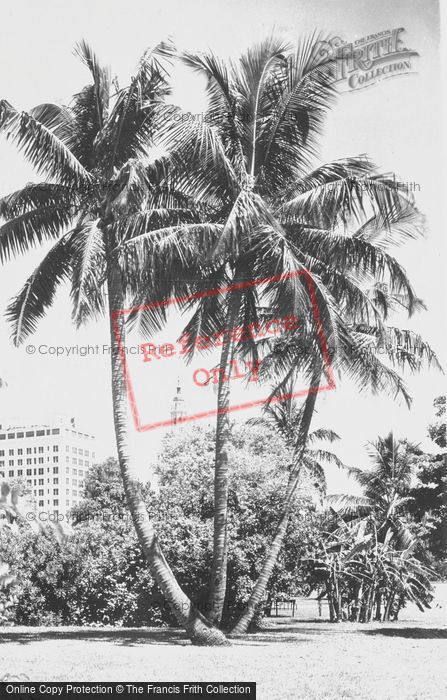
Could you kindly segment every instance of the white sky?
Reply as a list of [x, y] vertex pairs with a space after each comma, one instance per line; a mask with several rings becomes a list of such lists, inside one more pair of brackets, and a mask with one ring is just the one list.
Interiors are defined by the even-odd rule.
[[[69, 4], [54, 0], [20, 1], [3, 7], [0, 31], [0, 98], [6, 98], [18, 108], [27, 108], [46, 101], [65, 102], [88, 81], [86, 71], [72, 53], [75, 42], [84, 37], [91, 43], [104, 63], [109, 63], [122, 84], [126, 83], [144, 49], [171, 35], [178, 46], [197, 50], [211, 47], [215, 52], [235, 57], [250, 44], [266, 36], [274, 29], [285, 38], [293, 40], [317, 28], [353, 40], [386, 29], [405, 27], [405, 43], [421, 55], [415, 64], [419, 74], [392, 79], [360, 92], [343, 93], [328, 120], [321, 146], [321, 161], [367, 153], [385, 171], [395, 171], [402, 181], [419, 183], [418, 204], [427, 216], [430, 229], [429, 239], [409, 245], [398, 257], [407, 267], [419, 295], [426, 301], [430, 310], [406, 324], [428, 339], [441, 358], [445, 357], [441, 324], [444, 319], [445, 233], [441, 216], [443, 205], [441, 142], [441, 94], [437, 3], [432, 0], [291, 0], [207, 1], [194, 0], [110, 1], [84, 0]], [[9, 330], [1, 317], [0, 376], [8, 380], [9, 390], [0, 394], [0, 417], [29, 416], [37, 421], [49, 411], [77, 416], [80, 427], [97, 435], [99, 457], [115, 454], [107, 356], [69, 356], [27, 355], [25, 348], [15, 349], [8, 340]], [[359, 396], [346, 381], [319, 399], [317, 422], [333, 428], [344, 438], [337, 451], [346, 462], [358, 466], [366, 463], [364, 444], [391, 429], [428, 447], [425, 436], [427, 423], [432, 419], [431, 401], [446, 388], [441, 374], [432, 371], [408, 380], [415, 401], [411, 411], [383, 397]], [[66, 292], [62, 294], [30, 342], [37, 346], [108, 345], [106, 322], [76, 332], [69, 321]], [[0, 308], [2, 315], [9, 298], [17, 292], [42, 256], [42, 248], [6, 265], [0, 272]], [[0, 194], [4, 194], [35, 178], [13, 147], [0, 140]], [[184, 70], [174, 72], [174, 100], [187, 110], [199, 113], [205, 106], [202, 82]], [[148, 407], [169, 403], [176, 384], [176, 370], [168, 377], [159, 372], [143, 388]], [[148, 461], [156, 450], [163, 431], [140, 434], [141, 476], [146, 473]], [[343, 475], [328, 473], [330, 491], [352, 489]], [[192, 406], [198, 398], [185, 389], [187, 402]], [[249, 416], [241, 413], [238, 420]]]

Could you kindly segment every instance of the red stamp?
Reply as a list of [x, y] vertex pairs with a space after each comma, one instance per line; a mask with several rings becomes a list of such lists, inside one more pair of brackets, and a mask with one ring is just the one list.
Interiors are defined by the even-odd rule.
[[[173, 310], [180, 305], [191, 304], [203, 298], [226, 294], [230, 292], [269, 285], [299, 276], [304, 279], [311, 311], [313, 328], [321, 353], [326, 383], [312, 387], [304, 387], [290, 393], [274, 397], [273, 401], [302, 397], [311, 392], [319, 392], [335, 389], [335, 384], [331, 368], [329, 350], [322, 326], [314, 284], [310, 275], [304, 271], [296, 271], [272, 277], [250, 280], [189, 295], [159, 300], [143, 306], [115, 310], [112, 314], [112, 321], [124, 373], [128, 398], [135, 427], [140, 432], [215, 416], [217, 412], [215, 393], [223, 370], [219, 366], [219, 355], [225, 343], [238, 343], [239, 347], [246, 341], [270, 340], [287, 337], [291, 333], [299, 331], [300, 319], [294, 314], [218, 331], [209, 335], [196, 335], [192, 340], [190, 334], [181, 330], [184, 323], [178, 317], [179, 333], [168, 342], [164, 336], [142, 341], [140, 337], [130, 348], [124, 346], [118, 320], [122, 317], [136, 316], [162, 306]], [[229, 361], [224, 379], [231, 380], [231, 388], [236, 400], [228, 408], [228, 413], [263, 406], [271, 395], [271, 389], [261, 383], [259, 373], [263, 359], [244, 360], [237, 356]], [[192, 408], [180, 417], [171, 418], [167, 399], [173, 395], [167, 389], [174, 386], [173, 378], [181, 374]], [[191, 359], [198, 360], [199, 366], [191, 367]], [[217, 352], [212, 363], [209, 358], [213, 352]]]

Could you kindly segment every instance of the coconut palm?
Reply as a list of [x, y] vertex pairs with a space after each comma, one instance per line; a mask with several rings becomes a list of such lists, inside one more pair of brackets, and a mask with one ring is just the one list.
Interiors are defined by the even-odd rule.
[[344, 495], [336, 495], [328, 497], [328, 504], [344, 519], [361, 519], [368, 516], [374, 517], [379, 542], [391, 542], [398, 548], [407, 548], [414, 544], [411, 521], [408, 515], [408, 504], [411, 499], [410, 490], [414, 466], [412, 458], [415, 447], [406, 440], [397, 440], [391, 431], [386, 437], [368, 444], [367, 449], [373, 466], [366, 470], [350, 467], [349, 472], [363, 488], [363, 495], [359, 497]]
[[[114, 419], [119, 460], [127, 501], [139, 539], [154, 579], [195, 644], [228, 644], [223, 635], [210, 626], [179, 587], [163, 555], [139, 489], [129, 438], [130, 422], [124, 375], [118, 348], [118, 336], [125, 342], [126, 326], [119, 310], [131, 305], [141, 282], [141, 267], [123, 249], [124, 242], [152, 229], [181, 222], [199, 236], [205, 234], [200, 217], [189, 205], [188, 197], [182, 195], [167, 163], [150, 161], [150, 150], [168, 88], [166, 73], [160, 61], [160, 48], [145, 53], [129, 85], [120, 89], [86, 43], [81, 41], [76, 51], [90, 72], [91, 82], [75, 96], [68, 108], [46, 103], [26, 112], [19, 112], [5, 100], [0, 102], [0, 129], [18, 148], [39, 174], [46, 176], [46, 182], [28, 185], [0, 200], [0, 214], [4, 221], [0, 228], [0, 259], [4, 260], [50, 239], [54, 244], [7, 309], [14, 343], [18, 346], [32, 332], [53, 301], [58, 286], [66, 281], [71, 284], [72, 318], [77, 326], [105, 312], [110, 322], [111, 368]], [[165, 289], [156, 289], [154, 277], [150, 285], [145, 277], [146, 294], [160, 299]], [[169, 258], [170, 246], [168, 240], [163, 251], [163, 266]], [[151, 318], [156, 324], [164, 322], [161, 310]], [[152, 257], [151, 270], [157, 270], [156, 260]], [[154, 236], [159, 245], [163, 236]]]
[[[324, 465], [329, 466], [335, 466], [340, 469], [348, 468], [338, 457], [335, 453], [318, 445], [322, 442], [334, 443], [340, 439], [335, 431], [322, 427], [308, 433], [306, 447], [302, 459], [302, 469], [307, 480], [321, 497], [326, 494], [326, 477]], [[267, 425], [281, 435], [293, 454], [297, 446], [298, 432], [302, 417], [302, 409], [298, 408], [296, 401], [292, 399], [289, 392], [287, 398], [279, 402], [267, 404], [264, 408], [262, 416], [252, 419], [249, 423], [257, 425]]]
[[[395, 397], [402, 396], [409, 406], [412, 400], [400, 375], [396, 370], [418, 371], [423, 363], [440, 367], [436, 357], [429, 345], [417, 333], [386, 326], [377, 307], [376, 326], [354, 323], [343, 324], [339, 319], [338, 347], [332, 357], [333, 367], [354, 379], [360, 390], [370, 389], [375, 393], [386, 391], [394, 393]], [[262, 601], [265, 590], [284, 539], [295, 493], [299, 485], [306, 451], [306, 439], [314, 409], [322, 372], [322, 365], [316, 357], [309, 393], [299, 414], [300, 421], [291, 433], [294, 437], [294, 464], [290, 472], [288, 490], [272, 542], [243, 614], [233, 629], [234, 634], [245, 632]], [[308, 345], [301, 335], [294, 339], [293, 334], [290, 338], [273, 343], [272, 352], [262, 367], [266, 374], [275, 374], [282, 377], [272, 395], [287, 393], [287, 387], [294, 385], [295, 377], [308, 360]], [[397, 302], [393, 295], [387, 294], [383, 301], [382, 313], [386, 316], [396, 303], [407, 306], [409, 301], [400, 294]], [[349, 316], [350, 308], [340, 300], [340, 313]], [[389, 365], [384, 364], [377, 355], [384, 351]], [[306, 351], [303, 355], [303, 343]], [[380, 338], [380, 343], [373, 342]], [[394, 364], [395, 368], [388, 366]]]
[[[209, 257], [209, 287], [230, 285], [231, 292], [199, 302], [186, 331], [194, 338], [292, 312], [307, 320], [313, 316], [303, 275], [269, 285], [264, 298], [255, 287], [241, 287], [236, 283], [301, 271], [311, 276], [321, 313], [322, 328], [330, 345], [338, 344], [339, 304], [350, 307], [351, 318], [375, 325], [381, 306], [365, 291], [365, 280], [387, 282], [393, 297], [401, 294], [411, 313], [419, 303], [402, 267], [383, 245], [383, 239], [390, 242], [415, 236], [420, 222], [413, 202], [391, 176], [381, 175], [365, 156], [337, 161], [312, 169], [324, 118], [334, 99], [333, 62], [320, 58], [317, 35], [304, 40], [295, 50], [273, 37], [247, 51], [236, 64], [224, 62], [211, 53], [201, 54], [182, 53], [181, 60], [207, 79], [208, 109], [200, 118], [186, 117], [173, 108], [171, 120], [167, 120], [162, 138], [175, 155], [176, 162], [189, 164], [184, 186], [214, 210], [214, 221], [222, 224]], [[250, 351], [256, 361], [256, 348], [244, 338], [244, 346], [229, 342], [223, 345], [219, 369], [215, 471], [214, 551], [210, 591], [210, 620], [220, 620], [225, 596], [227, 536], [228, 454], [229, 367], [234, 353]], [[316, 335], [308, 324], [307, 372], [311, 377], [313, 358], [321, 356]]]

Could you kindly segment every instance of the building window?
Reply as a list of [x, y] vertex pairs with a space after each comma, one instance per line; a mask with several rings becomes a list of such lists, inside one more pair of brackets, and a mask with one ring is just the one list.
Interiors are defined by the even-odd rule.
[[14, 439], [15, 437], [15, 433], [12, 433], [8, 434], [8, 439]]
[[78, 472], [80, 476], [83, 476], [84, 473], [83, 470], [79, 469]]
[[14, 476], [14, 472], [13, 470], [9, 470], [8, 475], [9, 477], [13, 477]]
[[18, 459], [18, 464], [20, 467], [23, 463], [23, 460], [22, 459]]
[[14, 460], [9, 460], [9, 466], [14, 466]]
[[33, 431], [28, 431], [25, 433], [25, 437], [33, 437], [35, 436], [35, 432]]
[[38, 471], [39, 475], [43, 475], [44, 473], [44, 468], [39, 468]]
[[54, 506], [58, 506], [58, 499], [53, 499], [53, 504]]
[[31, 476], [32, 474], [32, 469], [28, 469], [26, 470], [27, 476]]
[[52, 429], [51, 434], [54, 435], [59, 435], [60, 433], [60, 429]]
[[44, 485], [44, 480], [45, 479], [41, 478], [39, 479], [38, 480], [38, 484], [40, 485]]
[[53, 478], [53, 482], [54, 484], [58, 484], [58, 477], [54, 477], [56, 478]]
[[[44, 462], [44, 458], [43, 457], [39, 457], [38, 459], [38, 463], [41, 464], [45, 463]], [[43, 469], [42, 472], [39, 469], [39, 473], [44, 473], [43, 472]]]
[[39, 500], [39, 507], [43, 507], [44, 506], [44, 502], [43, 500]]
[[32, 448], [27, 448], [26, 450], [26, 454], [32, 454]]
[[45, 434], [45, 430], [40, 430], [36, 431], [36, 436], [44, 436]]
[[23, 470], [21, 469], [18, 470], [18, 475], [19, 477], [23, 475]]
[[26, 463], [27, 465], [32, 464], [32, 460], [31, 458], [27, 458], [26, 461]]
[[53, 489], [53, 495], [58, 495], [58, 488], [54, 488], [56, 489]]
[[57, 452], [59, 451], [58, 449], [58, 445], [53, 445], [53, 452]]
[[70, 484], [70, 479], [68, 478], [66, 478], [66, 484]]
[[18, 455], [23, 455], [23, 449], [21, 448], [19, 448], [17, 452], [18, 452]]
[[70, 471], [69, 467], [66, 467], [66, 473], [69, 473]]
[[58, 463], [58, 456], [53, 456], [53, 463]]
[[78, 480], [74, 479], [72, 481], [73, 486], [77, 486], [77, 481]]
[[58, 472], [58, 467], [53, 467], [53, 474], [57, 474]]
[[38, 494], [40, 496], [44, 496], [44, 489], [39, 489]]
[[24, 437], [24, 433], [22, 432], [18, 432], [17, 434], [17, 438], [22, 438]]
[[44, 451], [43, 445], [42, 447], [41, 445], [38, 449], [39, 454], [40, 453], [43, 453]]
[[14, 449], [10, 449], [9, 452], [9, 456], [13, 456], [14, 454]]
[[75, 454], [77, 454], [77, 449], [76, 447], [72, 447], [72, 452]]
[[73, 492], [73, 496], [76, 497], [77, 497], [77, 492], [75, 489]]
[[4, 467], [4, 460], [1, 460], [0, 463], [0, 467]]
[[4, 450], [0, 450], [0, 456], [4, 456], [5, 452]]

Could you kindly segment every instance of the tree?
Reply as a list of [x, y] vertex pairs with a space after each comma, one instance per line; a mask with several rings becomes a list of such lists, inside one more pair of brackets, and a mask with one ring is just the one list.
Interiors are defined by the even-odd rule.
[[379, 542], [389, 541], [395, 543], [397, 548], [405, 549], [413, 544], [414, 540], [408, 506], [410, 499], [410, 489], [412, 477], [414, 473], [414, 463], [411, 457], [415, 447], [406, 440], [397, 440], [392, 432], [387, 436], [368, 445], [368, 452], [373, 465], [367, 470], [351, 467], [349, 471], [363, 488], [364, 493], [363, 497], [345, 496], [328, 496], [328, 503], [341, 517], [358, 518], [373, 516], [377, 529], [377, 537]]
[[[12, 591], [16, 598], [12, 621], [17, 624], [108, 624], [129, 626], [175, 624], [175, 609], [159, 592], [146, 566], [128, 511], [118, 463], [114, 458], [92, 467], [86, 481], [82, 501], [70, 511], [71, 535], [61, 543], [50, 532], [46, 538], [37, 535], [24, 525], [14, 536], [8, 533], [1, 537], [0, 548], [17, 580]], [[175, 577], [199, 610], [207, 611], [207, 588], [212, 555], [212, 486], [215, 431], [210, 427], [179, 428], [166, 436], [156, 466], [161, 489], [157, 496], [144, 484], [142, 490], [148, 510]], [[229, 530], [231, 535], [229, 551], [228, 592], [224, 613], [224, 625], [230, 625], [244, 607], [251, 584], [259, 573], [260, 553], [267, 544], [275, 525], [276, 515], [287, 482], [287, 467], [290, 457], [282, 439], [266, 427], [233, 425], [229, 455], [231, 478], [229, 501]], [[276, 567], [268, 589], [268, 597], [301, 593], [305, 584], [301, 561], [315, 549], [318, 532], [318, 516], [309, 497], [317, 488], [310, 482], [308, 492], [302, 491], [294, 506], [288, 533], [287, 545]]]
[[417, 477], [417, 482], [410, 491], [411, 499], [409, 503], [409, 508], [413, 517], [423, 528], [419, 541], [419, 547], [421, 554], [427, 561], [441, 576], [445, 576], [447, 555], [447, 537], [445, 524], [447, 515], [447, 478], [446, 429], [445, 417], [446, 407], [446, 396], [441, 396], [434, 399], [437, 421], [429, 426], [428, 431], [429, 436], [442, 451], [435, 454], [428, 454], [417, 448], [413, 450], [413, 456], [414, 470]]
[[[228, 452], [230, 475], [228, 507], [228, 583], [222, 621], [226, 627], [234, 623], [246, 604], [251, 586], [259, 574], [262, 555], [275, 530], [277, 513], [286, 492], [291, 453], [283, 439], [267, 425], [254, 425], [251, 421], [242, 425], [232, 424]], [[198, 427], [177, 429], [165, 439], [157, 467], [161, 498], [164, 508], [159, 518], [164, 522], [178, 523], [182, 530], [193, 532], [192, 524], [197, 517], [206, 527], [206, 573], [199, 586], [197, 578], [185, 582], [186, 591], [193, 585], [195, 599], [203, 611], [209, 611], [206, 587], [211, 559], [209, 539], [212, 530], [213, 514], [212, 484], [215, 431], [209, 427]], [[315, 511], [314, 497], [319, 494], [320, 481], [316, 487], [314, 475], [303, 485], [295, 500], [287, 533], [287, 545], [281, 559], [277, 561], [266, 596], [270, 599], [276, 591], [286, 595], [300, 593], [301, 559], [308, 555], [309, 541], [314, 546], [318, 525], [318, 515]], [[174, 570], [178, 571], [176, 562], [186, 557], [183, 548], [179, 543], [178, 554], [173, 560]], [[189, 540], [189, 547], [197, 547], [193, 540]], [[185, 535], [176, 537], [181, 544]]]
[[[190, 209], [174, 187], [163, 163], [150, 163], [149, 153], [164, 99], [168, 92], [167, 75], [160, 62], [158, 49], [145, 52], [130, 84], [112, 96], [110, 71], [100, 65], [96, 56], [84, 41], [77, 46], [78, 55], [91, 73], [91, 83], [75, 96], [68, 108], [46, 103], [26, 112], [19, 112], [5, 100], [0, 101], [0, 130], [15, 143], [38, 173], [46, 176], [47, 182], [28, 185], [0, 201], [0, 216], [6, 221], [0, 228], [0, 258], [4, 259], [26, 251], [48, 239], [56, 242], [8, 308], [15, 344], [19, 345], [31, 333], [52, 302], [58, 286], [65, 281], [71, 281], [72, 316], [76, 326], [106, 311], [110, 321], [112, 395], [116, 438], [120, 465], [127, 501], [138, 537], [152, 574], [166, 597], [178, 612], [178, 618], [196, 644], [228, 644], [223, 635], [216, 630], [196, 611], [175, 580], [162, 552], [141, 493], [129, 444], [130, 413], [126, 395], [125, 379], [118, 347], [118, 335], [124, 343], [126, 329], [121, 310], [129, 305], [140, 285], [139, 267], [122, 248], [125, 241], [167, 223], [182, 222], [201, 230], [200, 218]], [[150, 296], [157, 298], [153, 281], [144, 287]], [[151, 255], [150, 270], [157, 268]]]
[[[382, 322], [390, 303], [383, 291], [378, 301], [366, 293], [365, 280], [389, 283], [389, 297], [401, 296], [401, 304], [411, 312], [420, 305], [405, 274], [384, 243], [413, 237], [421, 222], [413, 203], [389, 176], [381, 175], [365, 156], [337, 161], [311, 169], [325, 116], [335, 96], [333, 76], [334, 62], [323, 60], [317, 50], [318, 36], [305, 39], [295, 51], [273, 37], [250, 49], [237, 64], [228, 65], [212, 54], [181, 54], [182, 61], [206, 78], [209, 102], [206, 114], [200, 119], [173, 118], [165, 127], [165, 137], [178, 161], [187, 162], [190, 191], [202, 193], [202, 199], [215, 209], [217, 222], [223, 224], [208, 255], [210, 275], [203, 288], [228, 287], [228, 294], [202, 300], [186, 329], [193, 341], [204, 334], [208, 342], [212, 335], [280, 316], [295, 313], [308, 325], [300, 363], [315, 389], [324, 370], [317, 335], [306, 320], [313, 316], [303, 276], [287, 278], [287, 273], [299, 270], [312, 279], [321, 313], [321, 329], [331, 346], [348, 345], [352, 341], [358, 352], [349, 358], [351, 372], [363, 383], [367, 362], [358, 350], [360, 338], [366, 342], [377, 330], [371, 320]], [[258, 349], [249, 336], [239, 342], [230, 340], [222, 346], [219, 374], [214, 494], [214, 553], [210, 592], [210, 619], [219, 622], [225, 598], [227, 537], [230, 365], [235, 352], [251, 357], [252, 368], [258, 357]], [[369, 360], [369, 378], [377, 387], [390, 382], [402, 388], [397, 378], [375, 358]], [[286, 273], [279, 284], [269, 286], [264, 299], [255, 287], [239, 283]], [[309, 426], [303, 425], [303, 438], [309, 428], [316, 394], [310, 393], [307, 412]], [[174, 109], [174, 117], [183, 116]], [[347, 352], [340, 354], [346, 362]]]

